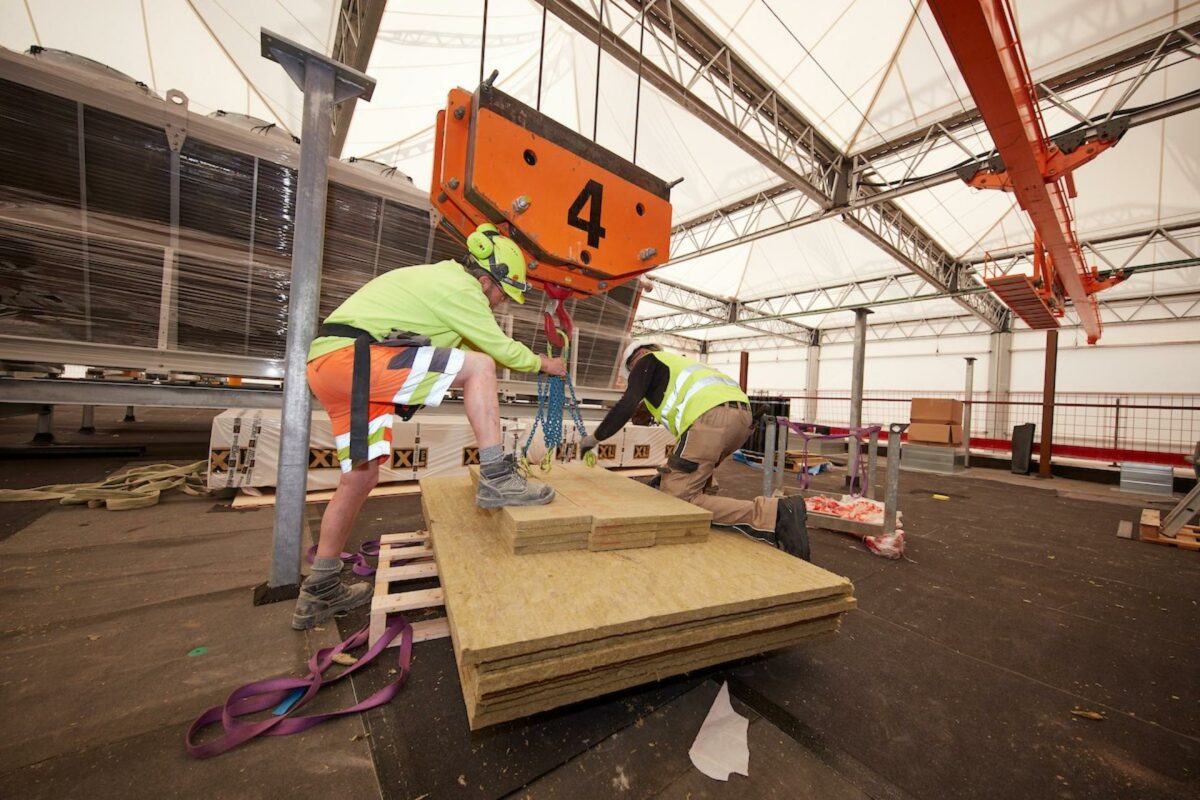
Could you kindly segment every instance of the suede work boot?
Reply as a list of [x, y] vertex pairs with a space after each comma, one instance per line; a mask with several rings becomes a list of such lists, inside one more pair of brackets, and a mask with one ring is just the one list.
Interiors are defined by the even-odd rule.
[[481, 465], [476, 494], [476, 502], [479, 507], [487, 509], [508, 506], [528, 506], [549, 504], [554, 498], [555, 494], [553, 487], [539, 481], [529, 482], [517, 467], [515, 455], [507, 454], [497, 462]]
[[310, 584], [307, 580], [302, 586], [293, 615], [292, 624], [293, 630], [306, 630], [325, 621], [338, 614], [358, 607], [369, 601], [372, 595], [372, 586], [368, 583], [357, 583], [349, 586], [345, 584], [336, 576]]
[[807, 512], [803, 497], [794, 496], [780, 499], [778, 506], [776, 528], [777, 546], [789, 554], [807, 561], [811, 561], [810, 548], [806, 525]]

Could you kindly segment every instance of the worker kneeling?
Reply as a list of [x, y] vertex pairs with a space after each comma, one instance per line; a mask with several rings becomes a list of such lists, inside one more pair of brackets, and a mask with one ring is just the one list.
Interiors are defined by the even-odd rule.
[[625, 352], [621, 370], [627, 379], [627, 390], [591, 436], [582, 441], [583, 453], [619, 431], [630, 419], [639, 401], [678, 440], [658, 487], [663, 491], [712, 512], [713, 524], [731, 527], [751, 537], [770, 543], [796, 556], [809, 561], [810, 553], [806, 527], [806, 511], [802, 497], [777, 498], [757, 497], [753, 500], [740, 500], [707, 494], [704, 490], [711, 482], [715, 468], [745, 443], [753, 426], [748, 398], [735, 381], [714, 369], [680, 355], [664, 352], [655, 344], [634, 341]]
[[544, 483], [525, 479], [512, 454], [503, 454], [496, 373], [497, 363], [520, 372], [566, 375], [562, 359], [539, 356], [504, 334], [492, 314], [507, 298], [524, 304], [526, 265], [520, 248], [491, 225], [482, 225], [468, 237], [468, 254], [461, 262], [452, 260], [392, 270], [371, 280], [336, 308], [321, 326], [308, 354], [308, 384], [330, 416], [342, 473], [337, 488], [323, 515], [314, 568], [303, 584], [291, 626], [299, 631], [366, 602], [372, 594], [369, 584], [345, 585], [340, 582], [341, 553], [364, 501], [378, 481], [381, 462], [391, 455], [391, 430], [394, 413], [406, 420], [421, 406], [439, 406], [449, 388], [463, 388], [465, 410], [479, 448], [480, 474], [475, 500], [480, 507], [541, 505], [553, 500], [554, 490]]

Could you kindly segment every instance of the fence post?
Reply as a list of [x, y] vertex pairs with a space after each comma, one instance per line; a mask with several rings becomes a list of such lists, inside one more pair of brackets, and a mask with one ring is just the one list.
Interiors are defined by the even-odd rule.
[[1119, 449], [1119, 437], [1120, 423], [1121, 401], [1118, 396], [1115, 400], [1115, 413], [1113, 437], [1113, 459], [1111, 463], [1112, 466], [1117, 466], [1118, 462], [1117, 457], [1117, 452]]
[[765, 415], [762, 419], [764, 432], [763, 475], [762, 496], [771, 497], [773, 493], [773, 481], [772, 472], [774, 464], [775, 444], [777, 433], [777, 428], [775, 417], [770, 415]]

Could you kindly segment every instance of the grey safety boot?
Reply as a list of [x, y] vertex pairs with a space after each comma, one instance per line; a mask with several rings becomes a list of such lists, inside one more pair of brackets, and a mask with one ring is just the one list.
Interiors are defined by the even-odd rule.
[[481, 466], [479, 480], [476, 493], [476, 500], [478, 507], [487, 509], [508, 506], [528, 506], [549, 504], [554, 498], [555, 492], [553, 488], [540, 481], [530, 481], [518, 470], [514, 454], [507, 454], [498, 462]]
[[306, 630], [329, 619], [337, 614], [356, 608], [366, 603], [372, 597], [372, 586], [368, 583], [359, 583], [348, 586], [341, 582], [340, 578], [336, 577], [311, 585], [302, 585], [293, 615], [292, 626], [294, 630]]

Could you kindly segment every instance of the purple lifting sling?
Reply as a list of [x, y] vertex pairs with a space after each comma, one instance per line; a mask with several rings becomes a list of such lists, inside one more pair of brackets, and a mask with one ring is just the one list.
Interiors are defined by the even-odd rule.
[[[309, 674], [303, 678], [279, 677], [254, 682], [235, 689], [222, 706], [212, 707], [199, 716], [188, 729], [185, 738], [187, 753], [196, 758], [208, 758], [228, 751], [258, 736], [284, 736], [304, 731], [330, 719], [361, 712], [385, 704], [398, 694], [409, 675], [412, 649], [412, 627], [402, 615], [395, 615], [382, 636], [357, 662], [328, 681], [321, 676], [331, 665], [335, 656], [368, 642], [368, 628], [364, 627], [336, 646], [320, 650], [309, 660]], [[330, 712], [296, 717], [290, 715], [316, 696], [320, 689], [349, 675], [368, 664], [386, 648], [397, 636], [401, 637], [398, 660], [399, 674], [396, 680], [353, 706]], [[242, 721], [241, 717], [268, 710], [288, 700], [298, 689], [304, 692], [282, 715], [254, 721]], [[201, 730], [219, 721], [224, 732], [215, 739], [199, 744], [194, 741]]]

